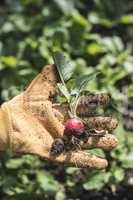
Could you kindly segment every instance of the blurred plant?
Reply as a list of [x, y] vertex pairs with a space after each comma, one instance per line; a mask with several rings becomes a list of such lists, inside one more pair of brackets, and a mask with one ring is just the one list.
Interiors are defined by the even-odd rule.
[[[23, 0], [19, 1], [15, 0], [4, 0], [0, 2], [0, 77], [1, 83], [0, 88], [1, 92], [0, 99], [1, 103], [20, 93], [44, 65], [50, 63], [54, 63], [50, 52], [60, 50], [65, 52], [71, 60], [72, 69], [76, 69], [73, 76], [84, 76], [101, 70], [96, 82], [93, 78], [87, 86], [87, 90], [95, 92], [110, 92], [117, 103], [119, 110], [123, 109], [123, 103], [125, 96], [132, 100], [133, 96], [133, 83], [132, 85], [133, 75], [133, 44], [132, 40], [133, 30], [133, 16], [132, 12], [133, 8], [133, 3], [129, 0], [117, 0], [113, 1], [109, 0], [87, 0], [83, 1], [79, 0], [60, 0], [45, 1], [41, 0]], [[105, 187], [110, 187], [113, 192], [118, 185], [126, 184], [127, 180], [126, 176], [127, 170], [132, 168], [133, 164], [133, 137], [131, 133], [127, 134], [123, 128], [123, 119], [118, 112], [112, 109], [112, 113], [119, 118], [119, 125], [116, 133], [119, 140], [119, 145], [112, 153], [104, 152], [98, 149], [92, 152], [98, 155], [106, 156], [110, 160], [108, 168], [100, 173], [96, 171], [84, 170], [69, 167], [64, 169], [64, 167], [45, 162], [36, 157], [27, 155], [21, 157], [10, 152], [1, 153], [0, 174], [0, 195], [2, 200], [27, 199], [37, 200], [46, 199], [53, 199], [58, 200], [78, 198], [83, 200], [84, 191], [95, 190], [100, 190]], [[68, 87], [72, 87], [72, 81]]]

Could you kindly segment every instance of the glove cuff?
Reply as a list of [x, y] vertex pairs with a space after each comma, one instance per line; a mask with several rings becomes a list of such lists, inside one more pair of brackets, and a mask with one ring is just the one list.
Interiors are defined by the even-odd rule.
[[7, 112], [6, 113], [5, 107], [3, 110], [3, 107], [4, 103], [0, 109], [0, 151], [2, 151], [8, 149], [10, 147], [9, 136], [9, 127], [10, 125]]

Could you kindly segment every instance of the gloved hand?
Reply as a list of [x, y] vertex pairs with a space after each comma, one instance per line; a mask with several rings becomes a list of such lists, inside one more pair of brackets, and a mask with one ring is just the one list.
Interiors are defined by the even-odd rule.
[[83, 151], [83, 149], [96, 148], [101, 148], [106, 150], [110, 150], [117, 146], [117, 140], [113, 133], [109, 134], [109, 132], [116, 128], [117, 122], [115, 119], [108, 117], [103, 117], [85, 118], [86, 122], [90, 125], [90, 122], [94, 127], [97, 119], [99, 124], [107, 129], [107, 133], [102, 137], [92, 137], [90, 136], [86, 142], [81, 141], [80, 145], [82, 150], [63, 152], [62, 154], [56, 157], [50, 155], [51, 146], [55, 138], [62, 137], [64, 130], [64, 116], [66, 120], [68, 114], [68, 110], [67, 106], [57, 106], [53, 104], [51, 100], [55, 94], [56, 89], [56, 85], [58, 81], [58, 74], [54, 65], [45, 66], [41, 73], [33, 80], [28, 88], [23, 92], [8, 102], [2, 104], [0, 111], [0, 150], [4, 150], [8, 148], [15, 152], [22, 153], [33, 154], [38, 155], [46, 159], [50, 160], [54, 162], [58, 162], [73, 166], [84, 167], [88, 167], [98, 169], [102, 169], [107, 167], [107, 160], [94, 156], [90, 155]]

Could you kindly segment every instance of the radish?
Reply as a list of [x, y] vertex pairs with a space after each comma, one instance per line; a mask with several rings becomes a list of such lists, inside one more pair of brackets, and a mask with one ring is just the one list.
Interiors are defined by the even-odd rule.
[[68, 119], [65, 124], [65, 128], [64, 133], [66, 136], [71, 136], [80, 137], [82, 134], [84, 130], [84, 125], [82, 121], [78, 118], [77, 117], [73, 117], [73, 118]]

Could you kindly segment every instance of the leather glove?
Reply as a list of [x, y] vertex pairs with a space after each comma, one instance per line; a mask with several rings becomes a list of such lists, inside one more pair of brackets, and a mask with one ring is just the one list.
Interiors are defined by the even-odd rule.
[[[95, 126], [95, 121], [98, 120], [98, 124], [106, 130], [106, 134], [102, 137], [89, 137], [86, 142], [81, 141], [80, 148], [81, 146], [81, 150], [73, 151], [75, 150], [64, 152], [56, 157], [50, 154], [52, 144], [55, 139], [63, 136], [64, 130], [64, 122], [68, 115], [68, 106], [57, 106], [51, 103], [54, 95], [55, 95], [56, 89], [56, 85], [59, 79], [57, 71], [55, 65], [47, 65], [38, 76], [34, 79], [26, 90], [8, 102], [2, 104], [0, 111], [0, 150], [4, 150], [8, 148], [15, 152], [27, 154], [34, 154], [55, 162], [63, 163], [71, 166], [86, 167], [98, 169], [102, 169], [108, 166], [107, 160], [89, 154], [82, 150], [86, 149], [97, 148], [101, 148], [106, 150], [110, 150], [117, 146], [117, 138], [112, 134], [112, 130], [116, 128], [117, 120], [113, 118], [109, 117], [99, 117], [83, 118], [89, 125]], [[80, 107], [78, 111], [80, 114]]]

